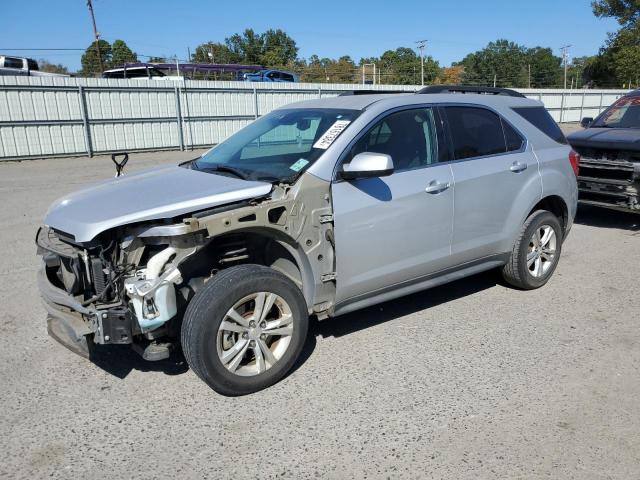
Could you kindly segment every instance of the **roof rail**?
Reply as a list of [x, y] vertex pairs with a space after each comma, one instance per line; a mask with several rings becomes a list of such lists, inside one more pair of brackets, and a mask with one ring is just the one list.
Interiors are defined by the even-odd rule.
[[421, 94], [428, 94], [451, 93], [467, 94], [468, 93], [474, 94], [497, 95], [526, 98], [523, 94], [511, 89], [490, 87], [483, 87], [460, 85], [433, 85], [423, 88], [416, 93]]
[[406, 93], [404, 94], [412, 93], [411, 91], [393, 90], [377, 90], [364, 89], [360, 90], [356, 90], [346, 91], [338, 95], [341, 96], [364, 95], [387, 94], [397, 94]]

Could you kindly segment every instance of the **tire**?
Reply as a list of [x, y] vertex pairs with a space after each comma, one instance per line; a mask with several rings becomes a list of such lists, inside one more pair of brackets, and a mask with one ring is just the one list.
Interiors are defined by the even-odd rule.
[[[307, 306], [301, 291], [289, 278], [272, 269], [258, 265], [241, 265], [224, 270], [213, 277], [198, 291], [186, 309], [181, 332], [181, 342], [185, 358], [194, 372], [213, 389], [222, 395], [235, 396], [252, 393], [272, 385], [281, 379], [291, 370], [299, 356], [305, 343], [309, 322]], [[264, 316], [260, 315], [261, 310], [266, 312]]]
[[[502, 270], [502, 275], [506, 282], [517, 288], [528, 290], [539, 288], [546, 284], [553, 274], [558, 264], [562, 249], [563, 231], [559, 219], [549, 211], [543, 210], [537, 210], [527, 218], [515, 243], [509, 260]], [[555, 241], [551, 243], [552, 237], [547, 242], [547, 247], [553, 243], [554, 248], [544, 248], [541, 242], [535, 246], [536, 239], [534, 235], [538, 232], [547, 232], [546, 227], [552, 229], [555, 236]], [[548, 261], [551, 250], [555, 251], [552, 259]], [[539, 239], [544, 240], [544, 234], [540, 233]], [[531, 264], [532, 258], [535, 263]]]

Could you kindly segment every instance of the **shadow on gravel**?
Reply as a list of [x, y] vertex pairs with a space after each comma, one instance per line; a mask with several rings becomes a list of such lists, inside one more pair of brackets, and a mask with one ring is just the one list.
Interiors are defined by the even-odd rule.
[[[493, 287], [499, 284], [499, 277], [495, 271], [489, 271], [445, 285], [387, 302], [335, 318], [319, 322], [314, 317], [310, 317], [309, 333], [301, 354], [293, 368], [287, 373], [286, 378], [300, 368], [315, 351], [317, 336], [328, 337], [341, 337], [404, 316], [473, 294]], [[150, 362], [144, 360], [128, 346], [111, 345], [107, 347], [95, 347], [91, 354], [91, 361], [106, 372], [123, 379], [133, 370], [143, 371], [159, 371], [169, 375], [179, 375], [185, 373], [189, 367], [180, 351], [173, 352], [170, 358], [164, 361]]]
[[159, 371], [169, 375], [178, 375], [188, 371], [188, 365], [181, 352], [173, 352], [169, 359], [153, 362], [145, 360], [129, 346], [125, 345], [110, 345], [106, 347], [95, 346], [91, 352], [91, 361], [106, 372], [123, 380], [132, 370], [144, 371]]
[[385, 322], [464, 297], [468, 296], [493, 287], [499, 284], [499, 276], [494, 269], [486, 272], [414, 294], [321, 322], [316, 322], [313, 334], [325, 337], [341, 337]]
[[577, 215], [575, 219], [575, 223], [583, 225], [604, 228], [609, 228], [622, 229], [636, 232], [640, 231], [640, 213], [625, 212], [585, 205], [579, 205]]

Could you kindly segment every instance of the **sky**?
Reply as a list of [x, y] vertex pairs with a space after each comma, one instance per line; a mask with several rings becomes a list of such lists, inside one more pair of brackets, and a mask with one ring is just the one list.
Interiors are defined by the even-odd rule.
[[[425, 55], [431, 55], [444, 67], [485, 46], [488, 42], [503, 38], [531, 47], [537, 46], [550, 47], [559, 55], [560, 46], [569, 45], [571, 57], [596, 54], [610, 32], [617, 30], [617, 23], [611, 19], [598, 19], [592, 13], [589, 0], [444, 0], [346, 1], [270, 0], [266, 1], [148, 0], [93, 0], [99, 32], [104, 40], [123, 39], [137, 54], [155, 56], [176, 56], [187, 60], [187, 49], [208, 41], [217, 41], [248, 28], [261, 32], [271, 28], [281, 28], [296, 40], [300, 56], [307, 58], [313, 54], [323, 57], [351, 56], [356, 62], [362, 57], [380, 56], [384, 51], [402, 46], [414, 48], [417, 40], [428, 39]], [[19, 20], [4, 23], [0, 33], [0, 54], [14, 54], [61, 63], [74, 71], [80, 69], [81, 51], [20, 51], [11, 49], [62, 48], [86, 48], [94, 38], [86, 0], [2, 0], [3, 18]]]

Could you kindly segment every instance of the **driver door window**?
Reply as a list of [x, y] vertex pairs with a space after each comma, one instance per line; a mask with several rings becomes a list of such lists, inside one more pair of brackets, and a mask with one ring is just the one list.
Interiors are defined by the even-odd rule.
[[364, 152], [372, 152], [386, 154], [391, 156], [394, 164], [394, 172], [400, 172], [425, 167], [437, 162], [438, 154], [436, 129], [433, 112], [430, 108], [422, 108], [395, 112], [376, 123], [351, 149], [344, 162], [349, 163], [355, 155]]
[[[391, 156], [394, 164], [394, 173], [388, 176], [335, 181], [332, 186], [332, 197], [336, 253], [336, 274], [339, 279], [336, 288], [336, 306], [345, 305], [384, 290], [392, 289], [450, 267], [449, 259], [453, 221], [453, 178], [449, 163], [438, 162], [438, 147], [435, 121], [436, 115], [429, 107], [394, 111], [373, 124], [346, 152], [344, 162], [350, 162], [355, 155], [364, 152], [387, 154]], [[438, 192], [426, 190], [433, 185], [443, 186]], [[376, 262], [371, 262], [372, 251], [376, 256]]]

